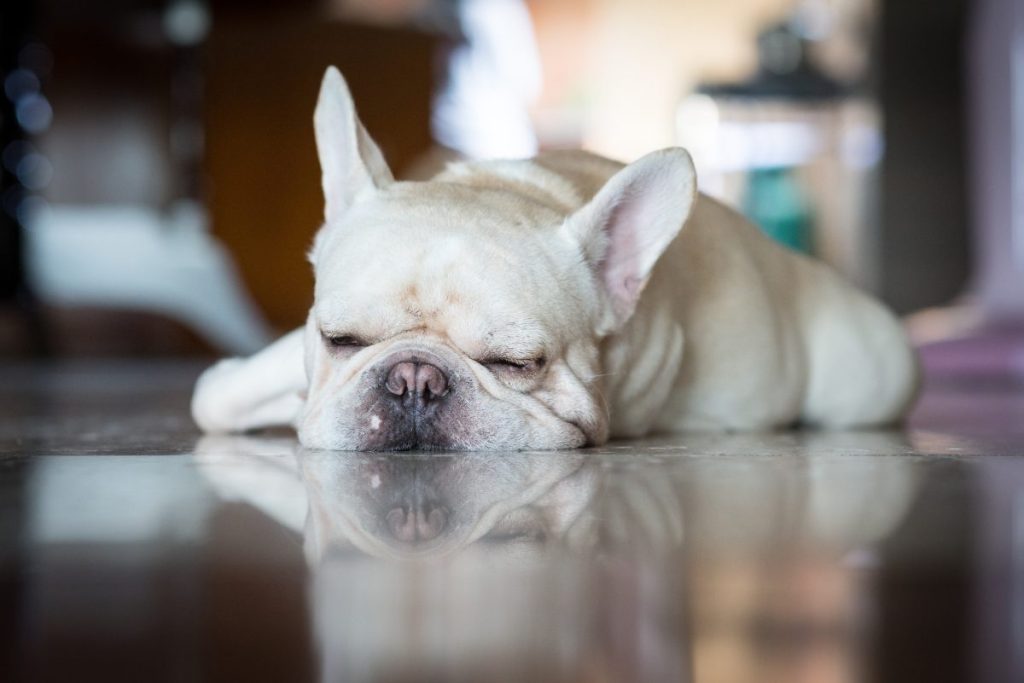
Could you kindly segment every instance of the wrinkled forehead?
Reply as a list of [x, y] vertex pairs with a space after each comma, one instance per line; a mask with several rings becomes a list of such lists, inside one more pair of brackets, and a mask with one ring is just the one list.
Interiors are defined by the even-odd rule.
[[359, 333], [383, 339], [411, 329], [427, 329], [465, 342], [490, 334], [500, 336], [521, 347], [549, 336], [567, 312], [564, 304], [552, 305], [554, 297], [564, 296], [563, 271], [574, 261], [567, 248], [563, 254], [553, 232], [556, 227], [524, 223], [532, 219], [511, 211], [487, 211], [486, 207], [417, 202], [376, 202], [353, 208], [342, 225], [332, 226], [317, 264], [315, 314], [320, 324], [340, 333], [347, 326], [359, 326]]

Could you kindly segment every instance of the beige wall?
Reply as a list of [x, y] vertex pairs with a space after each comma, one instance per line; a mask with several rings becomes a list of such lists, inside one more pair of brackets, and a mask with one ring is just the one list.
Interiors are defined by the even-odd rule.
[[[674, 121], [676, 106], [686, 92], [701, 80], [739, 80], [751, 74], [756, 67], [756, 34], [767, 24], [785, 17], [798, 4], [798, 0], [535, 0], [530, 0], [544, 67], [544, 92], [534, 111], [542, 141], [557, 147], [580, 144], [593, 151], [628, 161], [656, 148], [676, 143]], [[857, 75], [866, 57], [861, 46], [853, 44], [851, 31], [842, 31], [816, 55], [836, 76]], [[833, 13], [834, 20], [849, 28], [865, 22], [874, 12], [875, 0], [821, 0]]]
[[[545, 71], [545, 90], [536, 112], [542, 135], [551, 128], [553, 117], [566, 117], [565, 108], [581, 108], [580, 141], [588, 149], [617, 158], [632, 159], [648, 151], [674, 143], [674, 110], [681, 96], [701, 78], [741, 78], [756, 66], [755, 36], [764, 23], [782, 16], [791, 5], [791, 0], [726, 0], [681, 2], [677, 0], [575, 0], [552, 3], [537, 0], [532, 3]], [[569, 43], [577, 53], [567, 56]]]

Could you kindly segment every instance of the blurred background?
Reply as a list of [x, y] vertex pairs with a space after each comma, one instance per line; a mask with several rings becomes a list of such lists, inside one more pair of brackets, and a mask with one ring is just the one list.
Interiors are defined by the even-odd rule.
[[[736, 206], [774, 238], [794, 249], [815, 254], [908, 317], [917, 340], [931, 341], [1014, 327], [1024, 307], [1024, 15], [1019, 0], [935, 0], [926, 4], [875, 0], [526, 0], [13, 0], [0, 9], [3, 85], [0, 238], [0, 355], [52, 357], [206, 355], [250, 352], [302, 321], [311, 301], [312, 277], [304, 256], [323, 213], [310, 117], [324, 67], [336, 63], [349, 81], [364, 122], [399, 176], [422, 179], [457, 157], [526, 157], [542, 149], [582, 147], [626, 162], [659, 147], [682, 144], [694, 154], [702, 189]], [[1024, 354], [1016, 347], [1014, 364], [1024, 373]]]

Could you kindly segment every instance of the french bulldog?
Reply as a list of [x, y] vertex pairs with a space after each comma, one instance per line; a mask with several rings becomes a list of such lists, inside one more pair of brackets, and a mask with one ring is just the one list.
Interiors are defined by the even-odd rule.
[[[303, 550], [309, 569], [309, 616], [319, 651], [322, 681], [437, 680], [452, 681], [591, 680], [599, 670], [600, 680], [685, 681], [706, 661], [705, 639], [720, 639], [741, 656], [741, 680], [764, 680], [764, 667], [781, 665], [763, 654], [765, 628], [791, 643], [794, 626], [827, 624], [838, 633], [857, 634], [864, 625], [862, 605], [872, 603], [872, 549], [903, 523], [925, 483], [913, 458], [878, 458], [922, 448], [893, 433], [809, 431], [786, 434], [693, 434], [684, 447], [649, 439], [638, 446], [648, 456], [638, 463], [613, 446], [582, 451], [401, 454], [330, 452], [297, 448], [294, 439], [214, 435], [201, 438], [194, 451], [198, 472], [218, 501], [245, 504], [280, 524], [283, 534], [250, 540], [283, 565]], [[781, 680], [793, 680], [796, 668], [836, 655], [834, 638], [815, 645], [798, 636], [799, 656], [787, 649]], [[780, 464], [779, 454], [805, 456]], [[723, 618], [738, 626], [722, 634]]]
[[775, 244], [737, 212], [698, 192], [692, 158], [680, 147], [653, 152], [626, 166], [585, 152], [549, 152], [529, 160], [459, 161], [426, 182], [398, 182], [359, 120], [342, 74], [331, 66], [324, 76], [313, 118], [325, 200], [325, 219], [309, 254], [316, 278], [314, 300], [305, 325], [250, 358], [223, 360], [199, 377], [192, 403], [193, 418], [205, 432], [226, 432], [292, 425], [306, 448], [350, 450], [544, 450], [600, 445], [610, 438], [692, 430], [744, 431], [806, 425], [830, 429], [875, 426], [898, 421], [912, 405], [918, 383], [917, 362], [899, 322], [890, 312], [820, 263]]

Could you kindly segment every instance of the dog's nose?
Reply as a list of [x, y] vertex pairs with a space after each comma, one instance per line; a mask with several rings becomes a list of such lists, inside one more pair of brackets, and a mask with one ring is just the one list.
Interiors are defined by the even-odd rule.
[[416, 509], [400, 506], [393, 508], [386, 514], [385, 519], [388, 528], [393, 537], [398, 541], [406, 543], [430, 541], [440, 536], [447, 526], [448, 522], [448, 513], [442, 506], [428, 503]]
[[403, 361], [396, 364], [389, 370], [385, 384], [386, 388], [394, 395], [427, 403], [440, 400], [446, 396], [449, 390], [448, 379], [442, 370], [432, 364], [413, 361]]

